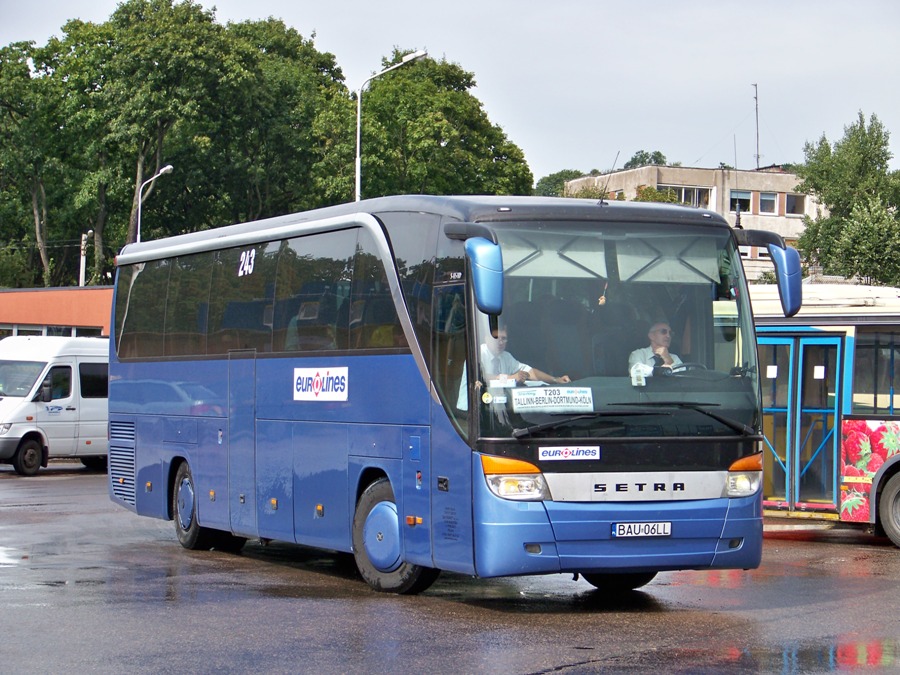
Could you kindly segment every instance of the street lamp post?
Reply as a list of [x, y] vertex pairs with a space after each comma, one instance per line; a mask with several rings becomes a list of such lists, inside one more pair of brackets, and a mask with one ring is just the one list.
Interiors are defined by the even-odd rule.
[[86, 257], [86, 247], [88, 239], [93, 233], [93, 230], [89, 230], [85, 233], [82, 233], [81, 237], [80, 252], [79, 286], [82, 287], [85, 285]]
[[405, 55], [400, 62], [364, 80], [357, 91], [357, 112], [356, 135], [355, 179], [355, 200], [360, 202], [361, 196], [361, 104], [363, 90], [367, 84], [376, 78], [411, 62], [427, 56], [427, 51], [421, 50]]
[[173, 165], [167, 165], [162, 167], [159, 171], [150, 178], [142, 183], [139, 189], [137, 214], [136, 233], [136, 242], [141, 242], [141, 210], [143, 195], [143, 191], [144, 187], [151, 183], [163, 174], [171, 173], [173, 169]]

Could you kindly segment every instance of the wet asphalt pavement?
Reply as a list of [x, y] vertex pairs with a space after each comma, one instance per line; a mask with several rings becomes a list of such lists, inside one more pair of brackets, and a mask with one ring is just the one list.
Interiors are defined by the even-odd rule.
[[480, 580], [446, 573], [422, 596], [402, 597], [372, 592], [357, 576], [350, 556], [282, 544], [248, 543], [241, 555], [183, 550], [176, 541], [172, 523], [137, 517], [108, 500], [105, 476], [75, 464], [58, 463], [33, 478], [20, 478], [7, 466], [0, 466], [0, 673], [489, 673], [751, 673], [900, 672], [900, 552], [886, 540], [854, 530], [768, 532], [759, 570], [663, 573], [641, 590], [613, 599], [570, 575]]

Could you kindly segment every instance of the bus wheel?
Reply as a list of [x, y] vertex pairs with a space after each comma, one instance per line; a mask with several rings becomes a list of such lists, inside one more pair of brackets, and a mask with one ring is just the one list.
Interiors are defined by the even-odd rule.
[[385, 477], [374, 482], [363, 492], [354, 515], [352, 533], [353, 551], [357, 567], [364, 580], [375, 590], [403, 594], [414, 594], [424, 591], [435, 581], [439, 574], [439, 570], [401, 561], [401, 546], [400, 522], [391, 485]]
[[624, 573], [620, 574], [592, 573], [582, 573], [583, 578], [598, 589], [613, 593], [619, 593], [636, 589], [647, 584], [656, 577], [656, 572], [646, 572], [644, 573]]
[[879, 510], [879, 516], [883, 530], [886, 534], [896, 546], [900, 547], [900, 472], [890, 478], [882, 491], [878, 504]]
[[209, 550], [213, 545], [213, 531], [199, 526], [197, 519], [197, 498], [190, 468], [186, 461], [179, 465], [176, 475], [172, 497], [172, 512], [177, 536], [180, 543], [184, 548], [195, 550]]
[[40, 443], [33, 438], [29, 438], [22, 442], [18, 448], [12, 462], [16, 473], [22, 476], [32, 476], [36, 475], [41, 465], [42, 459], [42, 448]]

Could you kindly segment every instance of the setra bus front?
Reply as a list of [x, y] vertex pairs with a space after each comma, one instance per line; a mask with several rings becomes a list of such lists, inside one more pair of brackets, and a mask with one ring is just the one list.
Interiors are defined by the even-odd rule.
[[665, 222], [525, 222], [492, 226], [493, 243], [480, 236], [467, 242], [476, 304], [471, 316], [476, 341], [453, 413], [476, 451], [473, 472], [475, 566], [479, 576], [572, 572], [605, 589], [636, 588], [664, 570], [758, 567], [761, 559], [762, 535], [760, 400], [755, 334], [736, 240], [723, 220], [696, 211], [694, 219]]

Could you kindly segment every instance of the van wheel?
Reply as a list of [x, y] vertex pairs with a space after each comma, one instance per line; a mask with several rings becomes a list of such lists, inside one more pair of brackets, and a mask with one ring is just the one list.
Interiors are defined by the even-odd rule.
[[385, 477], [374, 482], [363, 492], [354, 515], [352, 531], [353, 552], [358, 570], [365, 581], [375, 590], [403, 594], [417, 594], [432, 585], [439, 575], [439, 570], [402, 561], [401, 546], [400, 522], [391, 485]]
[[192, 550], [208, 550], [213, 548], [215, 531], [199, 526], [197, 518], [197, 497], [190, 468], [187, 462], [182, 462], [178, 468], [172, 493], [172, 512], [177, 536], [180, 543], [184, 548]]
[[43, 448], [39, 442], [33, 439], [25, 439], [19, 446], [13, 458], [12, 463], [15, 470], [20, 476], [32, 476], [36, 475], [41, 465]]
[[656, 576], [656, 572], [647, 572], [645, 573], [582, 573], [583, 578], [591, 584], [600, 590], [615, 594], [630, 591], [645, 585], [651, 581]]
[[900, 472], [890, 478], [881, 493], [878, 506], [879, 519], [884, 532], [896, 546], [900, 547]]

